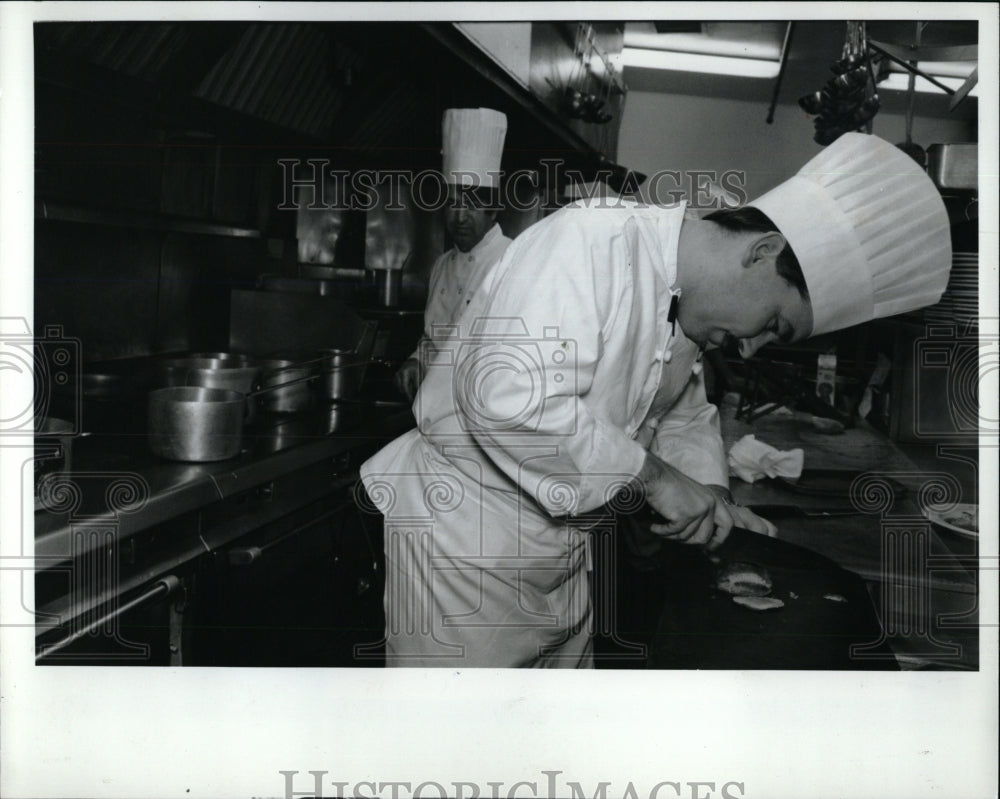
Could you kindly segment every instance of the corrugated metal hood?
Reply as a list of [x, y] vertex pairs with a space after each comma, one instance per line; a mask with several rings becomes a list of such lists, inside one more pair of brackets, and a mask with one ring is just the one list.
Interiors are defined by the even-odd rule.
[[412, 116], [421, 112], [420, 93], [408, 84], [406, 73], [381, 56], [392, 48], [379, 47], [377, 26], [352, 26], [311, 23], [189, 22], [97, 22], [89, 23], [48, 23], [36, 25], [36, 48], [41, 52], [55, 52], [71, 60], [79, 60], [121, 73], [163, 91], [191, 96], [328, 144], [352, 149], [359, 154], [412, 142]]

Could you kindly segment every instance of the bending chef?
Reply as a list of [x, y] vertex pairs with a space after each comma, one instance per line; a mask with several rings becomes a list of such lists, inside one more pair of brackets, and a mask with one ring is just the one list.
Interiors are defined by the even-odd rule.
[[851, 133], [841, 137], [785, 182], [745, 208], [697, 219], [685, 216], [685, 207], [566, 207], [523, 232], [489, 273], [450, 338], [426, 345], [427, 372], [413, 407], [419, 426], [376, 453], [361, 469], [369, 500], [385, 516], [387, 659], [389, 665], [592, 667], [588, 534], [597, 514], [624, 489], [638, 489], [667, 522], [652, 529], [667, 539], [713, 548], [723, 541], [734, 524], [767, 534], [773, 527], [746, 510], [726, 505], [727, 473], [716, 408], [706, 402], [699, 361], [703, 350], [737, 338], [745, 356], [774, 340], [790, 342], [937, 302], [946, 286], [951, 257], [948, 217], [932, 182], [906, 154], [875, 136]]

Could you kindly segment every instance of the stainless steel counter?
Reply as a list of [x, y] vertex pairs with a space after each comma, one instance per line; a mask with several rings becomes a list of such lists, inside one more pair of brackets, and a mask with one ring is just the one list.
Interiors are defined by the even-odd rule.
[[77, 548], [70, 552], [73, 522], [114, 524], [120, 541], [136, 533], [262, 485], [303, 468], [314, 466], [328, 469], [330, 480], [350, 473], [360, 465], [359, 453], [369, 452], [408, 429], [414, 424], [409, 408], [378, 406], [325, 406], [317, 410], [293, 416], [265, 416], [245, 431], [242, 450], [236, 458], [212, 463], [180, 463], [163, 460], [149, 452], [145, 434], [94, 435], [74, 441], [72, 472], [45, 475], [34, 517], [36, 559], [45, 563], [81, 554]]
[[[296, 616], [303, 608], [326, 612], [326, 600], [314, 601], [308, 591], [322, 593], [328, 580], [351, 579], [329, 549], [335, 537], [362, 539], [349, 545], [372, 550], [359, 530], [351, 490], [363, 459], [414, 424], [410, 409], [396, 404], [340, 404], [290, 416], [263, 415], [244, 432], [242, 452], [232, 459], [213, 463], [174, 463], [152, 455], [143, 433], [96, 434], [74, 440], [71, 472], [53, 472], [43, 477], [34, 515], [36, 637], [43, 662], [111, 663], [124, 652], [138, 663], [191, 663], [192, 649], [180, 645], [185, 636], [201, 637], [193, 650], [195, 663], [223, 662], [241, 648], [218, 643], [232, 626], [232, 608], [258, 601], [275, 574], [294, 563], [293, 574], [310, 574], [298, 596], [299, 605], [276, 622], [276, 628], [294, 630]], [[270, 552], [263, 570], [255, 568], [249, 596], [235, 592], [226, 569], [252, 562], [265, 550]], [[120, 629], [146, 641], [140, 646], [123, 646]], [[355, 607], [344, 600], [337, 611], [353, 619]], [[271, 650], [263, 640], [251, 642], [262, 658]], [[294, 580], [280, 592], [286, 599], [301, 588]], [[277, 554], [278, 544], [292, 537], [300, 541]]]

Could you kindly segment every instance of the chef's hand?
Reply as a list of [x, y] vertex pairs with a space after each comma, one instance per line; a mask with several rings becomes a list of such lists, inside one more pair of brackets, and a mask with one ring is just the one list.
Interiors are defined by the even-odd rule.
[[710, 489], [685, 475], [648, 452], [639, 479], [643, 486], [647, 503], [667, 520], [667, 524], [654, 524], [649, 527], [651, 531], [669, 540], [706, 546], [710, 550], [715, 549], [725, 541], [733, 524], [733, 520], [724, 502]]
[[771, 537], [777, 537], [777, 527], [769, 521], [757, 515], [746, 507], [735, 504], [729, 491], [724, 486], [708, 485], [707, 487], [715, 493], [726, 505], [729, 513], [733, 519], [734, 526], [746, 529], [750, 531]]
[[422, 378], [420, 361], [415, 358], [409, 358], [402, 365], [395, 375], [394, 380], [395, 387], [402, 393], [412, 402], [417, 392]]

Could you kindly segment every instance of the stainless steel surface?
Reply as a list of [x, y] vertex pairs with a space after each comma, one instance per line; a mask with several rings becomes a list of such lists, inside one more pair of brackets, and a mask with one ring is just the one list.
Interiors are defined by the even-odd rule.
[[305, 278], [338, 280], [351, 279], [362, 280], [365, 276], [365, 270], [351, 268], [330, 266], [326, 265], [304, 264], [300, 263], [298, 269], [299, 276]]
[[83, 399], [108, 400], [131, 398], [142, 392], [149, 382], [148, 374], [140, 371], [131, 374], [113, 371], [110, 367], [106, 368], [102, 367], [92, 370], [88, 367], [80, 376], [80, 394]]
[[391, 308], [399, 305], [401, 295], [402, 279], [402, 270], [395, 270], [384, 269], [376, 271], [376, 277], [378, 300], [383, 307]]
[[[160, 458], [152, 453], [143, 436], [96, 435], [79, 441], [74, 451], [74, 475], [48, 475], [56, 479], [53, 490], [68, 481], [79, 486], [79, 502], [67, 505], [59, 491], [52, 490], [34, 514], [35, 556], [50, 563], [76, 554], [71, 524], [75, 513], [114, 522], [121, 542], [149, 528], [206, 507], [215, 502], [260, 487], [280, 477], [316, 465], [326, 491], [333, 473], [344, 471], [339, 464], [345, 454], [358, 453], [355, 462], [360, 462], [388, 441], [411, 428], [414, 423], [409, 409], [376, 408], [365, 403], [339, 403], [300, 415], [277, 418], [277, 435], [272, 437], [270, 428], [251, 428], [244, 434], [240, 457], [213, 463], [184, 463]], [[108, 489], [123, 468], [140, 475], [149, 493], [140, 510], [120, 515], [108, 506]], [[203, 551], [203, 544], [195, 539], [191, 551]], [[89, 538], [82, 543], [86, 552], [93, 544]]]
[[927, 151], [927, 161], [928, 174], [940, 189], [974, 190], [978, 189], [978, 145], [974, 143], [931, 144]]
[[294, 352], [315, 352], [324, 347], [357, 348], [368, 324], [347, 305], [335, 298], [287, 291], [260, 291], [232, 290], [231, 294], [229, 347], [236, 351], [261, 353]]
[[241, 446], [246, 400], [242, 393], [225, 389], [193, 386], [176, 386], [154, 390], [149, 396], [148, 405], [149, 444], [152, 451], [161, 457], [171, 460], [193, 462], [205, 462], [225, 460], [238, 454]]
[[189, 219], [168, 218], [162, 215], [131, 211], [94, 209], [44, 200], [36, 202], [36, 217], [46, 219], [128, 228], [140, 228], [145, 230], [258, 239], [262, 237], [259, 230], [232, 225], [228, 225]]
[[385, 307], [392, 307], [399, 304], [403, 271], [412, 258], [416, 241], [416, 218], [414, 210], [410, 205], [409, 192], [401, 192], [401, 197], [394, 197], [391, 184], [387, 181], [375, 187], [378, 194], [377, 204], [366, 213], [365, 264], [367, 269], [375, 270], [380, 304]]

